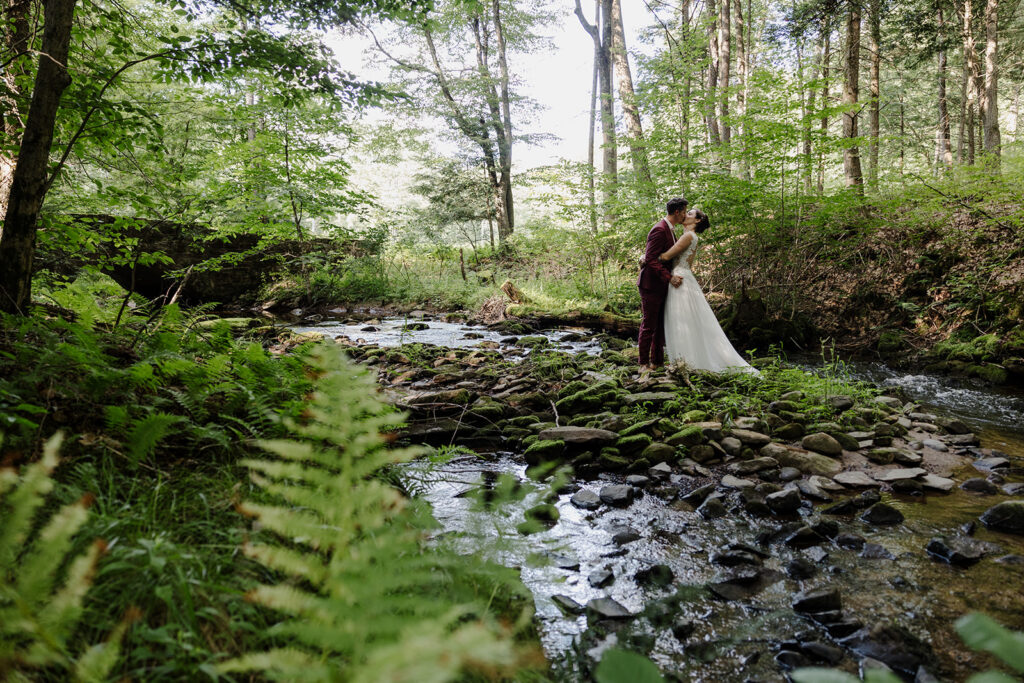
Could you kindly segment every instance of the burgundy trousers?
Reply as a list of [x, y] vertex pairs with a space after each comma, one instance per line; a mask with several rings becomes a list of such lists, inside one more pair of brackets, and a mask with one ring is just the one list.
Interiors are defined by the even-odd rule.
[[660, 365], [664, 364], [664, 349], [665, 343], [664, 320], [664, 305], [667, 292], [640, 288], [642, 318], [639, 333], [639, 364], [644, 365], [651, 364]]

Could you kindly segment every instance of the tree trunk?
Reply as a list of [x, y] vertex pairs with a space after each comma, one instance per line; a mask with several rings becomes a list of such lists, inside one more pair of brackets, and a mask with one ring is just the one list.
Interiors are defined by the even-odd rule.
[[637, 179], [642, 186], [642, 195], [652, 196], [654, 191], [640, 117], [635, 95], [625, 39], [621, 7], [621, 0], [610, 0], [610, 21], [612, 33], [611, 53], [616, 75], [619, 94], [623, 115], [625, 119], [632, 162]]
[[514, 205], [511, 176], [512, 168], [512, 149], [513, 137], [510, 107], [510, 78], [507, 60], [507, 50], [500, 10], [499, 0], [492, 0], [492, 15], [497, 43], [500, 80], [501, 114], [500, 122], [501, 126], [500, 136], [498, 140], [499, 158], [501, 165], [501, 180], [504, 200], [503, 207], [505, 212], [507, 232], [503, 235], [499, 233], [499, 239], [502, 243], [512, 235], [515, 223], [514, 216]]
[[[939, 168], [952, 166], [952, 158], [950, 124], [947, 97], [947, 57], [944, 47], [940, 47], [938, 54], [938, 126], [936, 134], [936, 164]], [[945, 24], [942, 7], [937, 5], [937, 18], [940, 46], [945, 33]]]
[[985, 12], [986, 41], [984, 91], [984, 147], [994, 168], [998, 168], [1000, 157], [1000, 134], [998, 116], [998, 0], [987, 0]]
[[715, 0], [707, 0], [706, 6], [709, 41], [709, 59], [705, 92], [705, 111], [704, 115], [709, 143], [713, 146], [720, 146], [721, 140], [716, 110], [717, 106], [717, 90], [719, 74], [719, 49], [717, 31], [718, 10]]
[[609, 19], [611, 10], [611, 0], [598, 0], [604, 20], [603, 27], [601, 17], [596, 15], [594, 24], [590, 24], [584, 17], [580, 3], [576, 0], [575, 13], [584, 29], [590, 34], [594, 43], [598, 66], [600, 86], [600, 106], [603, 142], [602, 193], [603, 214], [606, 224], [611, 225], [614, 221], [614, 202], [616, 197], [617, 173], [617, 145], [614, 116], [614, 98], [611, 71], [611, 28]]
[[[594, 235], [598, 234], [595, 183], [595, 139], [596, 117], [599, 81], [599, 61], [601, 56], [599, 45], [595, 42], [590, 109], [588, 128], [588, 164], [587, 168], [588, 180], [588, 195], [589, 219], [591, 230]], [[600, 0], [595, 0], [595, 17], [600, 15]]]
[[869, 138], [868, 183], [872, 191], [877, 192], [879, 180], [879, 149], [880, 127], [880, 87], [881, 11], [881, 0], [869, 0], [869, 39], [871, 56], [870, 67], [870, 77]]
[[967, 146], [967, 164], [975, 164], [975, 113], [977, 108], [978, 72], [977, 58], [973, 33], [973, 0], [964, 0], [962, 37], [965, 68], [965, 77], [966, 113], [964, 126]]
[[831, 44], [831, 24], [827, 19], [822, 21], [822, 59], [821, 66], [822, 88], [822, 99], [821, 104], [823, 113], [820, 121], [821, 141], [818, 150], [818, 164], [817, 191], [819, 195], [824, 193], [824, 182], [825, 160], [824, 149], [828, 134], [828, 119], [827, 110], [830, 105], [830, 74]]
[[858, 146], [854, 142], [858, 134], [857, 107], [859, 94], [859, 61], [861, 21], [859, 0], [850, 0], [846, 18], [846, 58], [843, 97], [843, 104], [847, 109], [843, 114], [843, 136], [846, 141], [844, 149], [844, 170], [847, 186], [852, 188], [860, 194], [863, 194], [863, 177]]
[[44, 28], [40, 59], [18, 159], [14, 170], [8, 204], [0, 240], [0, 311], [24, 314], [30, 302], [32, 270], [36, 238], [36, 222], [48, 188], [48, 164], [57, 112], [62, 94], [71, 81], [67, 68], [68, 54], [76, 0], [47, 0], [44, 4]]
[[[682, 96], [680, 106], [681, 123], [680, 128], [681, 132], [680, 149], [682, 158], [687, 159], [690, 153], [689, 142], [690, 132], [689, 128], [690, 120], [690, 103], [692, 95], [692, 60], [688, 59], [689, 54], [690, 30], [690, 0], [682, 0], [680, 28], [681, 32], [681, 40], [685, 50], [680, 50], [680, 57], [683, 62], [682, 67], [685, 73]], [[686, 189], [686, 178], [683, 177], [683, 188]]]
[[745, 39], [744, 13], [742, 0], [734, 0], [733, 5], [735, 9], [734, 23], [736, 32], [737, 75], [739, 80], [736, 99], [737, 136], [740, 142], [739, 147], [741, 175], [744, 180], [750, 180], [750, 161], [745, 150], [747, 89], [748, 85], [748, 66]]
[[[812, 194], [813, 188], [812, 128], [812, 121], [811, 117], [815, 104], [815, 88], [803, 88], [805, 67], [802, 58], [798, 57], [799, 66], [801, 74], [800, 79], [801, 104], [802, 112], [801, 122], [803, 143], [803, 148], [801, 164], [805, 196]], [[798, 42], [802, 49], [802, 40]], [[803, 94], [806, 89], [806, 98]]]
[[4, 218], [17, 158], [8, 151], [20, 147], [24, 125], [24, 114], [22, 83], [27, 74], [25, 68], [27, 55], [16, 56], [29, 50], [29, 26], [30, 0], [8, 0], [5, 4], [2, 23], [0, 28], [3, 32], [3, 59], [8, 63], [0, 70], [3, 92], [0, 96], [0, 108], [4, 113], [2, 117], [2, 143], [0, 147], [0, 222]]
[[[729, 117], [729, 93], [731, 70], [731, 0], [719, 0], [719, 18], [718, 25], [719, 47], [719, 84], [721, 92], [720, 99], [720, 122], [722, 142], [724, 147], [728, 147], [731, 139], [731, 127]], [[727, 149], [723, 155], [724, 166], [728, 172], [730, 163]]]

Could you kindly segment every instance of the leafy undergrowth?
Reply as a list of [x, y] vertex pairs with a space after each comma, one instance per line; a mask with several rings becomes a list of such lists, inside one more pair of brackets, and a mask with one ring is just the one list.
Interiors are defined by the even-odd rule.
[[[228, 660], [271, 676], [286, 663], [243, 659], [249, 653], [301, 645], [335, 671], [351, 672], [398, 661], [383, 653], [409, 637], [428, 650], [449, 635], [465, 639], [437, 653], [464, 653], [457, 659], [418, 662], [440, 681], [475, 667], [520, 666], [524, 655], [538, 672], [546, 667], [525, 644], [532, 642], [523, 614], [522, 588], [512, 575], [486, 564], [466, 562], [439, 551], [421, 552], [429, 515], [374, 480], [374, 471], [390, 457], [375, 432], [380, 419], [394, 421], [344, 359], [331, 357], [330, 367], [313, 365], [312, 346], [298, 346], [288, 357], [268, 353], [259, 339], [234, 339], [228, 325], [203, 325], [172, 307], [153, 317], [130, 316], [116, 327], [42, 318], [3, 318], [0, 329], [0, 472], [26, 471], [42, 458], [44, 440], [59, 431], [65, 434], [61, 465], [53, 472], [53, 491], [44, 509], [51, 511], [90, 501], [72, 535], [66, 557], [92, 557], [91, 585], [81, 591], [80, 617], [70, 625], [56, 660], [64, 670], [75, 670], [84, 653], [113, 634], [122, 644], [108, 676], [128, 680], [242, 680], [255, 674], [226, 672]], [[365, 562], [356, 574], [350, 565], [330, 563], [319, 592], [344, 595], [347, 581], [376, 574], [382, 579], [400, 576], [402, 562], [427, 583], [359, 584], [359, 591], [394, 589], [392, 605], [406, 605], [409, 615], [373, 613], [366, 606], [348, 605], [344, 624], [360, 647], [322, 649], [287, 625], [294, 605], [255, 600], [263, 585], [288, 593], [297, 585], [282, 565], [242, 551], [252, 542], [275, 545], [312, 565], [322, 564], [325, 546], [303, 544], [273, 522], [291, 515], [300, 522], [312, 510], [332, 511], [347, 494], [368, 518], [348, 530], [352, 546], [339, 546], [338, 560]], [[273, 442], [293, 456], [317, 443], [328, 449], [336, 423], [309, 409], [316, 385], [334, 399], [335, 420], [342, 419], [354, 439], [343, 443], [334, 462], [308, 462], [349, 487], [338, 500], [296, 480], [284, 499], [278, 498], [283, 482], [250, 477], [265, 444]], [[256, 523], [238, 513], [242, 503], [273, 512]], [[34, 680], [67, 678], [50, 664]], [[354, 458], [356, 446], [375, 456], [359, 464]], [[485, 645], [479, 656], [466, 657], [466, 646]], [[356, 496], [360, 484], [376, 493]], [[380, 522], [370, 534], [369, 519]]]

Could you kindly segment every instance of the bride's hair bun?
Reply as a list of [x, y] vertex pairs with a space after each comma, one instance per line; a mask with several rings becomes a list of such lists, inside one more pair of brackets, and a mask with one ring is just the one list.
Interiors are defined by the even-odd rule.
[[710, 222], [707, 215], [699, 209], [694, 209], [690, 212], [693, 214], [697, 221], [694, 227], [695, 232], [702, 233], [710, 227]]

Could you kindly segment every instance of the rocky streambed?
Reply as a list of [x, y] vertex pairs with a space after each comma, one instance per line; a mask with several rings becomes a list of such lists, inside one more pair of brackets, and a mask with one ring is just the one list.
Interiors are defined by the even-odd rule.
[[520, 569], [522, 580], [534, 594], [541, 641], [566, 680], [585, 680], [606, 647], [625, 647], [651, 657], [667, 676], [683, 680], [782, 680], [792, 668], [815, 665], [842, 668], [889, 667], [908, 680], [959, 680], [994, 663], [966, 648], [952, 630], [956, 617], [979, 610], [1016, 630], [1024, 629], [1024, 449], [993, 450], [962, 420], [928, 410], [899, 392], [761, 360], [762, 378], [713, 376], [677, 369], [640, 379], [629, 343], [610, 337], [564, 332], [541, 334], [505, 323], [457, 346], [408, 343], [391, 347], [342, 335], [353, 359], [375, 368], [386, 397], [410, 415], [399, 439], [432, 447], [431, 457], [411, 464], [403, 474], [408, 490], [431, 501], [446, 542]]

